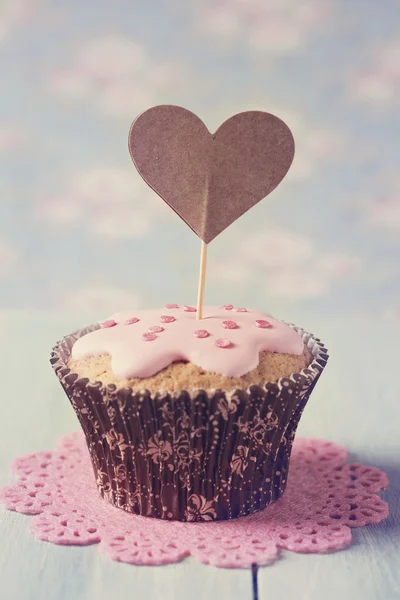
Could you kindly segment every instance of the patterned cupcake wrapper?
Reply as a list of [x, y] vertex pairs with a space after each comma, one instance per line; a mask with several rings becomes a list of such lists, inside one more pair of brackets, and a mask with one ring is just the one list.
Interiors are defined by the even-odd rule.
[[206, 521], [235, 518], [261, 510], [281, 496], [286, 488], [291, 449], [297, 426], [306, 402], [327, 361], [328, 355], [322, 343], [311, 335], [296, 327], [314, 357], [309, 367], [277, 382], [230, 392], [220, 390], [167, 393], [134, 392], [130, 389], [117, 389], [115, 385], [103, 386], [100, 382], [92, 383], [70, 371], [67, 366], [72, 346], [77, 339], [98, 326], [92, 326], [67, 336], [53, 348], [51, 363], [77, 415], [85, 435], [99, 491], [102, 496], [114, 505], [127, 511], [145, 516], [184, 521]]

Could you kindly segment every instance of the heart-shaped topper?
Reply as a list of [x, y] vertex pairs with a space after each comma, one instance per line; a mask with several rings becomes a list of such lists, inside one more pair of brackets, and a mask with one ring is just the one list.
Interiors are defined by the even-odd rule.
[[151, 108], [140, 115], [132, 124], [129, 135], [129, 150], [133, 161], [139, 173], [146, 182], [191, 228], [207, 244], [248, 210], [273, 191], [286, 175], [294, 156], [294, 141], [291, 131], [285, 123], [274, 115], [259, 111], [250, 111], [237, 114], [226, 120], [212, 135], [198, 117], [184, 108], [168, 105], [162, 105]]

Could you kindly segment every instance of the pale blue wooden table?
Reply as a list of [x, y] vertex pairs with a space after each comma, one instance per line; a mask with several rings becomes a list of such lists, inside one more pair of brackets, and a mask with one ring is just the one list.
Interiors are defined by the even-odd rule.
[[[389, 474], [390, 486], [383, 496], [389, 502], [391, 515], [384, 523], [353, 531], [353, 545], [347, 550], [327, 555], [296, 555], [285, 551], [274, 565], [260, 569], [253, 575], [250, 570], [224, 570], [202, 565], [191, 559], [166, 567], [137, 567], [113, 562], [100, 554], [95, 546], [79, 548], [59, 547], [35, 540], [28, 530], [29, 517], [0, 509], [0, 599], [5, 600], [108, 600], [113, 597], [119, 600], [153, 598], [166, 600], [228, 598], [252, 599], [258, 594], [258, 599], [335, 600], [394, 600], [400, 597], [400, 406], [399, 363], [400, 323], [374, 322], [362, 317], [328, 317], [297, 321], [321, 337], [331, 352], [330, 362], [306, 409], [299, 431], [301, 436], [322, 437], [347, 446], [354, 459], [383, 468]], [[77, 421], [48, 363], [49, 349], [57, 339], [87, 321], [78, 315], [65, 316], [40, 313], [2, 312], [0, 316], [1, 345], [0, 448], [0, 485], [12, 482], [9, 465], [15, 456], [34, 451], [51, 449], [60, 435], [77, 429]]]

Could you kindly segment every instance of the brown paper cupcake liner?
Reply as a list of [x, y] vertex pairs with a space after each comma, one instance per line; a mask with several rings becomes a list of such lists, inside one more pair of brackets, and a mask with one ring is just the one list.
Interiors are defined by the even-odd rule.
[[95, 325], [67, 336], [53, 348], [51, 363], [77, 415], [85, 435], [99, 491], [102, 496], [114, 505], [127, 511], [145, 516], [184, 521], [206, 521], [235, 518], [261, 510], [281, 496], [286, 488], [291, 449], [297, 426], [306, 403], [327, 361], [328, 355], [321, 341], [295, 326], [313, 355], [312, 363], [306, 369], [274, 383], [268, 382], [262, 387], [256, 385], [230, 392], [219, 390], [206, 391], [200, 390], [152, 394], [148, 391], [136, 392], [129, 388], [119, 389], [114, 385], [103, 386], [100, 382], [90, 383], [88, 379], [81, 379], [67, 367], [72, 347], [76, 339], [99, 327]]

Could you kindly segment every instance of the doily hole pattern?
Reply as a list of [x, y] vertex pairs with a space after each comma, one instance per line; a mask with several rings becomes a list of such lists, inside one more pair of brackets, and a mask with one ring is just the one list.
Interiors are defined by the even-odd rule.
[[[243, 518], [213, 522], [190, 522], [166, 521], [134, 515], [117, 508], [99, 497], [88, 452], [83, 435], [77, 432], [61, 438], [54, 451], [33, 453], [16, 459], [12, 467], [18, 482], [0, 489], [0, 500], [7, 509], [33, 516], [30, 528], [38, 539], [57, 544], [86, 546], [94, 543], [113, 560], [138, 565], [161, 565], [177, 562], [190, 555], [203, 563], [222, 567], [245, 568], [255, 564], [261, 566], [271, 564], [277, 557], [280, 549], [304, 553], [320, 553], [342, 549], [351, 542], [351, 529], [382, 521], [388, 514], [388, 506], [376, 493], [389, 484], [386, 475], [376, 468], [355, 463], [345, 464], [347, 454], [344, 448], [329, 442], [313, 439], [295, 439], [287, 488], [282, 498], [262, 511]], [[201, 512], [202, 506], [196, 508]]]

